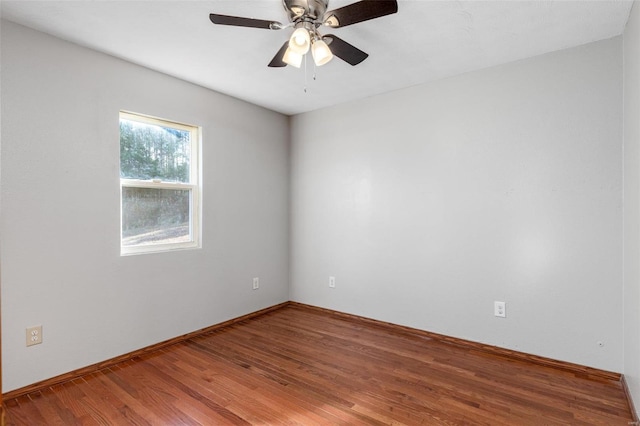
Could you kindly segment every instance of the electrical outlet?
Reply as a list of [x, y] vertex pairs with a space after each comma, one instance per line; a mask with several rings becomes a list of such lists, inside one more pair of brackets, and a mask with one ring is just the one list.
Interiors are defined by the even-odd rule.
[[494, 316], [499, 317], [506, 317], [506, 303], [501, 301], [494, 301]]
[[26, 346], [30, 346], [42, 343], [42, 326], [40, 325], [38, 326], [30, 327], [26, 329]]
[[255, 277], [254, 279], [253, 277], [253, 290], [255, 290], [259, 289], [259, 277]]
[[335, 288], [336, 284], [335, 281], [335, 277], [331, 276], [329, 278], [329, 287], [331, 288]]

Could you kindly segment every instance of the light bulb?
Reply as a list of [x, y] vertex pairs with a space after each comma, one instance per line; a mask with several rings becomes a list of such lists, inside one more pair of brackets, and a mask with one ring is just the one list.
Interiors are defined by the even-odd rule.
[[294, 51], [290, 48], [287, 48], [283, 57], [283, 62], [287, 63], [289, 65], [293, 66], [297, 68], [300, 68], [303, 56], [303, 55], [298, 53]]
[[323, 40], [319, 39], [313, 43], [311, 50], [316, 66], [321, 66], [327, 63], [333, 59], [333, 55], [327, 44]]
[[289, 49], [301, 55], [307, 54], [310, 46], [310, 36], [308, 30], [304, 28], [299, 28], [294, 31], [291, 37], [289, 43]]

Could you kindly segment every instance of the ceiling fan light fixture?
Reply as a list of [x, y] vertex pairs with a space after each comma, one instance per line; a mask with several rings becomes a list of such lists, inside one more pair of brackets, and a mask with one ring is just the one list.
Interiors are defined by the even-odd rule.
[[296, 52], [289, 47], [285, 52], [282, 61], [289, 65], [293, 66], [297, 68], [300, 68], [302, 62], [303, 56], [303, 55]]
[[289, 41], [289, 49], [300, 55], [306, 54], [309, 50], [311, 42], [309, 32], [306, 28], [301, 27], [296, 29], [292, 35]]
[[313, 44], [311, 48], [314, 61], [317, 66], [321, 66], [329, 62], [333, 59], [333, 54], [327, 44], [321, 39], [318, 39], [313, 42]]

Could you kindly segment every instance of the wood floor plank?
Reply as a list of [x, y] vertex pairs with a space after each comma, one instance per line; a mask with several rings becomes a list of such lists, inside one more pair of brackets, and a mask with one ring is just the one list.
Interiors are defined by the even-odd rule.
[[[35, 406], [43, 417], [52, 425], [57, 425], [64, 426], [70, 417], [61, 415], [57, 406], [51, 403], [55, 397], [51, 391], [39, 391], [28, 395], [29, 399], [33, 402]], [[68, 418], [66, 421], [64, 417]]]
[[[395, 396], [402, 395], [404, 400], [405, 405], [411, 397], [410, 392], [413, 384], [409, 384], [405, 387], [400, 388], [396, 386], [392, 386], [389, 384], [396, 385], [401, 381], [396, 377], [395, 377], [387, 371], [387, 377], [383, 377], [383, 380], [386, 384], [386, 389], [380, 389], [380, 393], [390, 393]], [[381, 375], [379, 370], [376, 375], [370, 370], [364, 379], [368, 381], [369, 388], [376, 380], [375, 376]], [[362, 362], [363, 357], [359, 352], [358, 361], [356, 365], [350, 367], [350, 371], [353, 371], [364, 368]], [[395, 415], [397, 416], [401, 411], [402, 407], [396, 403], [395, 406]], [[419, 400], [418, 398], [411, 402], [415, 405], [411, 408], [416, 409], [416, 404], [425, 403]], [[421, 404], [420, 410], [423, 414], [427, 411], [427, 407]], [[378, 399], [373, 403], [376, 405], [384, 404], [385, 402]], [[406, 420], [410, 422], [415, 422], [415, 419], [410, 418]], [[340, 374], [340, 371], [333, 371], [332, 374]], [[330, 354], [328, 354], [324, 357], [331, 358]], [[276, 347], [281, 347], [280, 341]], [[390, 359], [386, 358], [387, 364]], [[442, 404], [439, 400], [437, 404]], [[351, 374], [352, 373], [348, 373], [347, 376]], [[328, 385], [331, 386], [330, 382]]]
[[[303, 409], [307, 415], [313, 415], [318, 423], [337, 422], [336, 414], [339, 418], [341, 413], [337, 413], [331, 406], [327, 408], [318, 407], [313, 405], [318, 399], [308, 397], [308, 388], [297, 392], [295, 386], [281, 378], [276, 379], [276, 373], [272, 371], [263, 371], [256, 365], [257, 368], [250, 369], [246, 363], [243, 362], [239, 365], [234, 365], [230, 367], [234, 369], [234, 377], [244, 383], [255, 383], [255, 387], [246, 391], [245, 393], [252, 396], [251, 400], [255, 400], [263, 401], [269, 405], [273, 405], [273, 402], [292, 406], [294, 410]], [[202, 350], [206, 350], [209, 355], [217, 354], [212, 350], [200, 347]], [[236, 359], [222, 354], [218, 359]], [[307, 423], [314, 421], [308, 418]], [[282, 418], [282, 413], [278, 413], [279, 417]], [[316, 414], [320, 415], [322, 418], [317, 418]], [[267, 377], [267, 381], [262, 379]], [[290, 410], [288, 414], [292, 414]]]
[[434, 338], [403, 328], [348, 317], [294, 304], [180, 341], [62, 384], [6, 401], [7, 425], [156, 425], [173, 424], [196, 425], [481, 425], [627, 425], [633, 420], [622, 384], [606, 375], [593, 374], [593, 369], [573, 370], [549, 363], [545, 364], [458, 344], [454, 340]]
[[[338, 376], [333, 375], [324, 383], [320, 383], [314, 382], [308, 374], [310, 370], [306, 370], [307, 375], [305, 380], [301, 380], [283, 370], [278, 371], [267, 368], [261, 367], [258, 358], [263, 358], [263, 354], [254, 359], [249, 353], [251, 349], [246, 347], [247, 353], [243, 354], [238, 351], [237, 342], [226, 342], [222, 349], [218, 348], [217, 349], [209, 348], [209, 353], [214, 353], [223, 358], [234, 359], [241, 365], [253, 365], [255, 373], [264, 377], [291, 388], [297, 388], [305, 389], [305, 393], [310, 393], [325, 400], [330, 400], [330, 403], [345, 407], [351, 407], [355, 402], [348, 400], [356, 398], [353, 393], [344, 395], [336, 394], [334, 386], [339, 380]], [[368, 424], [372, 423], [372, 419], [367, 419]], [[397, 409], [397, 415], [402, 411]]]
[[11, 415], [8, 415], [5, 420], [7, 425], [11, 425], [13, 421], [20, 422], [17, 424], [23, 424], [28, 425], [42, 423], [44, 424], [45, 420], [37, 406], [33, 402], [28, 395], [11, 400], [5, 401], [7, 411], [11, 410]]

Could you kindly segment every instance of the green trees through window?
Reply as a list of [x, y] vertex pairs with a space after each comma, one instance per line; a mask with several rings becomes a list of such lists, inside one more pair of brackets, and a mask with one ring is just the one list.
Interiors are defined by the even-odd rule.
[[147, 180], [154, 179], [159, 179], [170, 182], [189, 182], [190, 178], [189, 170], [191, 138], [191, 133], [187, 131], [150, 124], [144, 124], [125, 119], [120, 119], [120, 169], [122, 178]]
[[121, 112], [120, 119], [121, 230], [121, 254], [140, 253], [198, 246], [198, 199], [199, 192], [197, 167], [199, 131], [197, 127], [175, 123], [130, 113]]

